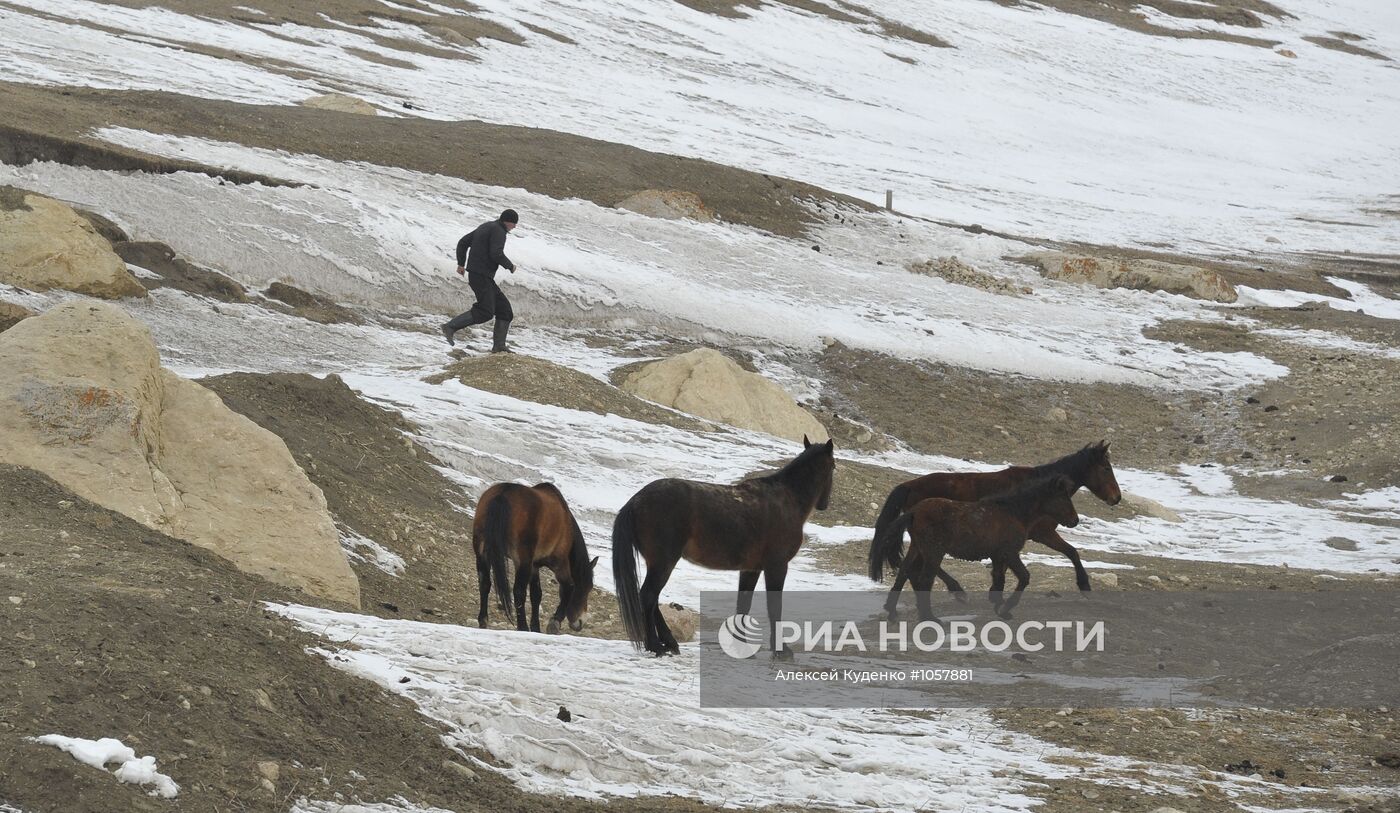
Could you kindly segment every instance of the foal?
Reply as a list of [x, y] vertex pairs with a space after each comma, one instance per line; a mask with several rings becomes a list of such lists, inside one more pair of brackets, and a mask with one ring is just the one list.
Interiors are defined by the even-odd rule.
[[[1008, 490], [1022, 483], [1042, 477], [1060, 474], [1070, 478], [1076, 488], [1085, 487], [1106, 504], [1115, 505], [1121, 501], [1121, 494], [1109, 456], [1109, 442], [1101, 441], [1043, 465], [1034, 467], [1015, 466], [993, 472], [938, 472], [904, 482], [890, 492], [876, 520], [873, 540], [881, 539], [887, 526], [902, 512], [911, 510], [920, 500], [936, 497], [970, 502]], [[1090, 582], [1077, 550], [1056, 532], [1054, 523], [1046, 521], [1028, 529], [1029, 538], [1061, 553], [1069, 559], [1075, 570], [1077, 586], [1082, 591], [1090, 591]], [[875, 581], [881, 581], [884, 561], [897, 570], [901, 557], [899, 546], [885, 550], [881, 556], [876, 555], [877, 542], [872, 540], [870, 556], [870, 576]], [[961, 595], [962, 587], [941, 569], [937, 575], [955, 595]], [[904, 582], [896, 581], [897, 588], [902, 588]]]
[[[969, 561], [992, 559], [993, 581], [990, 596], [1000, 616], [1008, 618], [1030, 580], [1029, 572], [1019, 557], [1031, 526], [1049, 520], [1066, 527], [1075, 527], [1080, 520], [1070, 497], [1076, 488], [1072, 480], [1060, 474], [1033, 479], [1011, 490], [970, 503], [939, 498], [924, 499], [894, 521], [878, 542], [882, 553], [900, 547], [905, 530], [910, 531], [911, 547], [898, 572], [895, 586], [890, 590], [885, 607], [891, 619], [896, 617], [900, 586], [906, 576], [914, 585], [920, 620], [934, 620], [929, 591], [945, 555]], [[1009, 567], [1017, 575], [1017, 586], [1011, 599], [1004, 598], [1005, 571]]]
[[[537, 568], [546, 567], [553, 571], [559, 584], [560, 603], [546, 630], [552, 634], [560, 631], [560, 622], [567, 617], [571, 630], [578, 631], [583, 627], [597, 556], [590, 561], [581, 530], [560, 491], [550, 482], [531, 487], [512, 483], [498, 483], [487, 489], [478, 502], [473, 525], [473, 543], [480, 588], [481, 605], [478, 618], [480, 626], [487, 627], [488, 604], [493, 572], [495, 577], [499, 604], [508, 616], [512, 613], [504, 592], [508, 583], [507, 558], [516, 564], [513, 597], [518, 630], [539, 632], [539, 610], [542, 592]], [[530, 623], [526, 624], [525, 599], [527, 585], [531, 600]]]

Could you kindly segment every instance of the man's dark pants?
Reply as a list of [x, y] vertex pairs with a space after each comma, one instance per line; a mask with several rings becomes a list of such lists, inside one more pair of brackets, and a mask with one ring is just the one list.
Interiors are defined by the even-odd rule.
[[483, 274], [468, 273], [468, 283], [476, 297], [476, 302], [469, 311], [460, 314], [447, 323], [447, 327], [454, 331], [495, 319], [500, 323], [509, 323], [513, 318], [513, 311], [509, 301], [493, 279]]

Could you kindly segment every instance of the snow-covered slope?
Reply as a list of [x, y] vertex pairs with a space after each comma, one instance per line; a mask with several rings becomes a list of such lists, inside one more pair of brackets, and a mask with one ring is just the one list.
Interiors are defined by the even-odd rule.
[[[1400, 164], [1400, 80], [1397, 63], [1326, 49], [1303, 38], [1340, 30], [1364, 37], [1364, 46], [1400, 58], [1400, 9], [1385, 0], [1284, 1], [1285, 19], [1264, 16], [1263, 29], [1185, 22], [1148, 10], [1155, 22], [1275, 40], [1296, 59], [1256, 45], [1147, 35], [1032, 5], [1010, 8], [985, 0], [900, 0], [878, 4], [884, 17], [943, 38], [955, 47], [943, 48], [886, 34], [877, 26], [766, 4], [737, 18], [702, 13], [675, 2], [566, 0], [531, 3], [479, 0], [482, 15], [513, 30], [523, 45], [483, 39], [470, 62], [385, 45], [458, 48], [417, 26], [386, 20], [375, 26], [277, 24], [244, 12], [242, 22], [74, 0], [19, 0], [0, 9], [8, 46], [0, 54], [0, 73], [20, 81], [153, 89], [250, 102], [288, 104], [331, 89], [355, 93], [393, 112], [449, 119], [469, 118], [554, 129], [798, 178], [878, 202], [889, 188], [904, 211], [1025, 234], [1117, 244], [1161, 243], [1187, 250], [1230, 252], [1283, 249], [1393, 253], [1400, 228], [1394, 215], [1395, 167]], [[429, 3], [430, 15], [461, 16], [460, 7]], [[243, 62], [211, 48], [245, 54]]]

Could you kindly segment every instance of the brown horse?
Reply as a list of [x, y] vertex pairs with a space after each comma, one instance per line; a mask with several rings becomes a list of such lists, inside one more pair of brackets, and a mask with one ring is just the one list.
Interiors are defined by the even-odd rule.
[[[567, 617], [571, 630], [581, 630], [587, 610], [597, 558], [589, 559], [582, 533], [561, 492], [550, 482], [530, 487], [512, 483], [498, 483], [487, 489], [478, 502], [473, 525], [473, 544], [480, 587], [481, 604], [478, 621], [483, 628], [487, 627], [488, 606], [493, 572], [501, 609], [511, 616], [505, 590], [508, 583], [507, 558], [516, 564], [513, 597], [518, 630], [539, 632], [539, 609], [542, 593], [538, 570], [541, 566], [553, 570], [559, 585], [560, 603], [548, 625], [548, 633], [559, 633], [560, 622]], [[527, 585], [531, 601], [530, 623], [526, 624], [525, 601]]]
[[[878, 544], [890, 522], [922, 500], [934, 497], [958, 501], [971, 502], [1003, 492], [1029, 480], [1052, 475], [1065, 475], [1073, 484], [1073, 492], [1084, 486], [1107, 505], [1117, 505], [1122, 497], [1109, 457], [1109, 442], [1100, 441], [1049, 463], [1034, 467], [1013, 466], [999, 471], [967, 473], [934, 473], [905, 482], [895, 487], [888, 496], [876, 521], [869, 559], [869, 576], [877, 582], [882, 580], [884, 562], [888, 561], [893, 570], [899, 567], [901, 556], [899, 544], [887, 550], [882, 557], [876, 555]], [[1029, 538], [1065, 555], [1074, 566], [1078, 590], [1089, 591], [1091, 586], [1077, 549], [1057, 533], [1055, 522], [1044, 521], [1029, 528]], [[940, 569], [937, 574], [951, 592], [962, 594], [962, 588], [953, 577]], [[903, 582], [897, 576], [896, 589], [902, 588]]]
[[[969, 561], [992, 559], [993, 581], [990, 596], [1000, 615], [1008, 617], [1031, 579], [1020, 555], [1032, 526], [1047, 521], [1073, 528], [1080, 521], [1071, 497], [1076, 488], [1070, 478], [1060, 474], [1032, 479], [1002, 494], [968, 502], [936, 498], [924, 499], [889, 525], [878, 544], [884, 548], [898, 548], [907, 529], [910, 533], [910, 550], [900, 566], [896, 584], [890, 591], [885, 605], [891, 619], [896, 618], [901, 579], [907, 576], [915, 587], [920, 620], [936, 620], [931, 609], [929, 590], [945, 555]], [[1003, 591], [1007, 566], [1018, 576], [1014, 596], [1006, 600]]]
[[[617, 593], [627, 631], [634, 644], [658, 656], [680, 650], [659, 610], [659, 595], [680, 558], [711, 569], [740, 571], [738, 613], [747, 615], [760, 571], [765, 577], [771, 643], [777, 640], [771, 633], [781, 614], [781, 594], [789, 563], [803, 542], [803, 526], [813, 511], [828, 508], [834, 469], [834, 443], [811, 444], [804, 436], [804, 451], [777, 472], [729, 486], [671, 478], [654, 481], [641, 489], [620, 509], [613, 527], [613, 567]], [[648, 567], [644, 583], [638, 588], [636, 558], [639, 553]]]

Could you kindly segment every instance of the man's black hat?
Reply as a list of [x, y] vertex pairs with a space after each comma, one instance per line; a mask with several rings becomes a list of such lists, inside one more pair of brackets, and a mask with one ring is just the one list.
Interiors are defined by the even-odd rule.
[[499, 220], [504, 223], [518, 223], [519, 219], [517, 212], [512, 209], [506, 209], [500, 216]]

